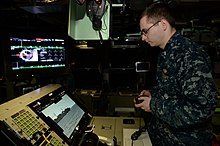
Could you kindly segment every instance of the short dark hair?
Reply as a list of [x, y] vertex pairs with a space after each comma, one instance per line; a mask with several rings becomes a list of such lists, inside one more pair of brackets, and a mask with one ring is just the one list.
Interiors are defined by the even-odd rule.
[[146, 9], [142, 12], [141, 17], [141, 18], [146, 16], [146, 17], [150, 19], [150, 21], [153, 21], [153, 23], [162, 19], [166, 19], [172, 27], [175, 27], [175, 19], [172, 15], [172, 13], [171, 9], [169, 5], [165, 3], [154, 3], [146, 7]]

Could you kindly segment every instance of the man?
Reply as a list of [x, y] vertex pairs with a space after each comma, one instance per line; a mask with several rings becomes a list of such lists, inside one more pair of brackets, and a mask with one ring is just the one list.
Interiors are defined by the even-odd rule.
[[189, 39], [181, 36], [175, 28], [175, 21], [171, 14], [170, 8], [166, 4], [160, 3], [156, 3], [149, 6], [143, 13], [140, 20], [140, 28], [143, 41], [147, 42], [151, 47], [160, 47], [161, 51], [158, 57], [157, 78], [157, 85], [152, 88], [152, 90], [145, 90], [141, 92], [138, 100], [142, 101], [140, 104], [136, 103], [135, 107], [140, 108], [147, 112], [151, 112], [152, 116], [147, 128], [151, 141], [154, 146], [211, 146], [212, 135], [211, 118], [217, 105], [217, 91], [212, 77], [210, 61], [208, 56], [204, 50], [200, 46]]

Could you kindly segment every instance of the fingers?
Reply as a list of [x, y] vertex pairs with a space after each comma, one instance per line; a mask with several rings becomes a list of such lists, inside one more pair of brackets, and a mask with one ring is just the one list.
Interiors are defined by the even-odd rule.
[[143, 108], [143, 106], [144, 108], [143, 103], [140, 103], [138, 104], [136, 103], [134, 104], [136, 108]]
[[142, 103], [138, 104], [135, 104], [135, 107], [138, 108], [139, 108], [147, 112], [151, 112], [150, 107], [148, 106], [144, 106], [144, 104]]
[[142, 92], [141, 90], [140, 96], [147, 94], [147, 90], [143, 90]]
[[151, 94], [149, 90], [144, 90], [140, 93], [139, 97], [140, 96], [146, 95], [144, 96], [150, 96]]
[[[140, 96], [136, 99], [138, 100], [134, 102], [136, 103], [134, 104], [136, 108], [139, 108], [147, 112], [151, 112], [150, 107], [150, 102], [151, 98], [149, 96], [143, 95], [145, 96]], [[142, 102], [139, 102], [140, 101]]]

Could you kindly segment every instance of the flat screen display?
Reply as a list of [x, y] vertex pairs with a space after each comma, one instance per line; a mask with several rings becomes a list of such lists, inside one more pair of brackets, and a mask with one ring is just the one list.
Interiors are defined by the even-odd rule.
[[54, 68], [65, 67], [65, 60], [66, 62], [65, 55], [65, 43], [64, 39], [60, 38], [55, 38], [50, 37], [46, 38], [36, 37], [15, 37], [11, 36], [10, 39], [10, 45], [11, 65], [11, 69], [15, 71], [18, 70], [40, 69], [43, 68]]
[[61, 88], [53, 92], [30, 104], [29, 107], [39, 115], [51, 128], [53, 130], [59, 135], [64, 138], [67, 142], [72, 143], [72, 142], [77, 143], [73, 140], [77, 140], [84, 132], [85, 127], [86, 128], [90, 121], [92, 117], [90, 113], [82, 107], [67, 94], [66, 91]]

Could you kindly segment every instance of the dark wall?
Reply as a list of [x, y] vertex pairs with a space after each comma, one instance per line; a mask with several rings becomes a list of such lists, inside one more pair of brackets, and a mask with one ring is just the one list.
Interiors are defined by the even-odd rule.
[[[68, 37], [67, 57], [69, 66], [73, 61], [76, 65], [75, 67], [79, 69], [92, 68], [92, 70], [86, 70], [87, 73], [79, 73], [77, 77], [80, 88], [88, 81], [86, 74], [90, 74], [89, 72], [95, 71], [91, 75], [98, 80], [91, 80], [91, 85], [94, 82], [98, 82], [99, 84], [103, 84], [103, 72], [110, 72], [109, 69], [113, 69], [112, 74], [115, 74], [112, 81], [113, 87], [119, 81], [118, 76], [123, 76], [120, 71], [115, 70], [112, 68], [118, 68], [125, 69], [130, 68], [135, 69], [133, 65], [137, 61], [149, 61], [151, 64], [151, 69], [152, 73], [148, 74], [154, 79], [154, 73], [156, 69], [156, 62], [158, 49], [151, 48], [144, 43], [140, 41], [139, 35], [134, 37], [136, 38], [128, 41], [124, 41], [128, 38], [126, 34], [139, 33], [139, 17], [144, 8], [154, 1], [152, 0], [132, 0], [128, 1], [118, 0], [113, 1], [113, 3], [119, 3], [123, 4], [122, 7], [111, 7], [111, 33], [110, 40], [106, 41], [102, 44], [98, 41], [88, 41], [88, 43], [96, 49], [92, 50], [78, 50], [75, 46], [78, 42]], [[0, 31], [14, 31], [39, 33], [39, 32], [52, 34], [60, 33], [68, 36], [68, 1], [64, 0], [60, 3], [44, 4], [33, 3], [29, 1], [24, 1], [22, 2], [10, 0], [5, 0], [1, 3], [0, 10]], [[220, 1], [205, 1], [205, 0], [197, 2], [184, 2], [181, 0], [174, 0], [170, 4], [176, 13], [177, 26], [178, 30], [182, 30], [184, 28], [193, 30], [192, 32], [186, 33], [186, 36], [190, 37], [210, 49], [210, 45], [219, 37], [220, 10], [219, 7]], [[131, 82], [126, 84], [133, 84], [136, 80], [136, 74], [132, 72], [131, 74], [127, 73], [124, 74], [124, 78], [128, 78], [121, 81], [122, 83]], [[203, 35], [202, 36], [204, 30], [215, 33], [215, 37], [210, 33]], [[208, 50], [211, 56], [215, 55], [215, 49]], [[83, 82], [80, 82], [81, 76], [85, 75]], [[204, 36], [207, 38], [205, 39], [200, 39]], [[3, 59], [0, 63], [4, 64]], [[194, 33], [195, 29], [198, 33]], [[112, 41], [116, 46], [112, 45]], [[38, 7], [37, 11], [34, 10]]]

